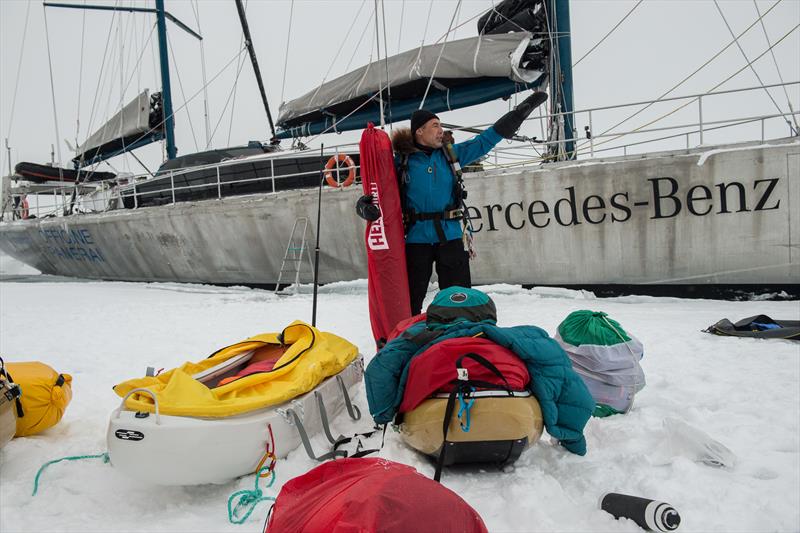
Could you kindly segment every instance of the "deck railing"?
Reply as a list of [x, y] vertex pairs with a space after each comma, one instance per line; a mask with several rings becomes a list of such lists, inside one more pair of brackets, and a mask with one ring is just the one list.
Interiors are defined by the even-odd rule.
[[[531, 164], [554, 160], [553, 156], [548, 155], [549, 148], [561, 146], [572, 140], [576, 146], [576, 158], [584, 160], [600, 156], [633, 154], [640, 148], [651, 149], [657, 143], [659, 150], [690, 148], [704, 145], [708, 133], [755, 124], [760, 124], [760, 137], [747, 134], [725, 142], [764, 141], [774, 138], [797, 136], [799, 111], [792, 108], [785, 112], [744, 116], [719, 120], [708, 120], [708, 104], [711, 98], [727, 95], [794, 86], [800, 88], [800, 80], [769, 85], [686, 95], [578, 110], [574, 111], [574, 124], [580, 124], [568, 139], [553, 142], [531, 139], [529, 143], [512, 146], [500, 146], [488, 163], [501, 167]], [[637, 128], [622, 130], [615, 129], [654, 105], [663, 103], [680, 105]], [[594, 130], [598, 112], [613, 112], [632, 109], [641, 107], [623, 120], [613, 119], [615, 125], [599, 134]], [[691, 104], [696, 104], [697, 121], [650, 128], [649, 126], [682, 110], [690, 110]], [[544, 125], [563, 120], [564, 112], [529, 117], [527, 123], [540, 121], [541, 138], [545, 138], [548, 128]], [[782, 122], [782, 127], [774, 130], [786, 132], [771, 136], [767, 135], [766, 125]], [[664, 133], [672, 133], [639, 140], [643, 136]], [[492, 124], [480, 124], [474, 128], [482, 129]], [[534, 151], [535, 157], [531, 157], [531, 147]], [[707, 109], [704, 114], [704, 101]], [[617, 139], [622, 142], [613, 144]]]

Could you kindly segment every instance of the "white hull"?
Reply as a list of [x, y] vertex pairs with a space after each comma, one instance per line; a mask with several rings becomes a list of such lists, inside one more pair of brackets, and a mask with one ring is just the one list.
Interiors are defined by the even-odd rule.
[[[190, 485], [227, 482], [237, 477], [254, 473], [270, 439], [269, 426], [274, 436], [276, 457], [282, 458], [301, 445], [301, 439], [292, 417], [287, 410], [295, 411], [310, 437], [322, 431], [322, 425], [316, 393], [322, 397], [330, 421], [340, 414], [345, 403], [336, 375], [323, 381], [316, 389], [283, 404], [253, 412], [221, 419], [184, 417], [152, 414], [144, 418], [137, 417], [135, 412], [122, 408], [112, 412], [107, 433], [108, 452], [112, 465], [132, 477], [145, 482], [160, 485]], [[363, 357], [359, 357], [339, 374], [348, 390], [361, 381], [363, 373]]]
[[[770, 143], [711, 147], [598, 160], [567, 162], [466, 174], [469, 211], [476, 229], [477, 258], [472, 264], [472, 282], [570, 286], [619, 285], [693, 285], [738, 284], [781, 285], [800, 284], [800, 144], [795, 138]], [[318, 191], [307, 189], [87, 215], [0, 223], [0, 250], [46, 274], [115, 280], [259, 285], [275, 284], [295, 218], [308, 217], [311, 222], [306, 243], [314, 243]], [[362, 189], [357, 185], [341, 190], [326, 189], [323, 195], [319, 281], [325, 283], [367, 277], [363, 221], [354, 214], [354, 204]], [[300, 282], [312, 281], [311, 269], [304, 262]]]

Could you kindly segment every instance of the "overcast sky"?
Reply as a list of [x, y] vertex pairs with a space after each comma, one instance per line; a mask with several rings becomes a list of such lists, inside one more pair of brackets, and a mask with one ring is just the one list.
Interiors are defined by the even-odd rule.
[[[42, 2], [1, 0], [0, 9], [0, 135], [3, 145], [0, 172], [8, 172], [5, 137], [12, 147], [11, 164], [24, 160], [42, 162], [49, 161], [51, 144], [60, 143], [61, 159], [65, 166], [72, 154], [63, 139], [81, 142], [142, 89], [160, 90], [152, 15], [47, 8], [47, 33]], [[574, 69], [576, 109], [654, 99], [699, 67], [733, 39], [712, 0], [645, 0], [614, 33]], [[364, 64], [375, 51], [373, 0], [295, 0], [290, 32], [290, 0], [249, 0], [247, 12], [273, 115], [277, 119], [280, 101], [297, 97], [318, 85], [329, 70], [328, 80]], [[208, 105], [213, 147], [244, 144], [251, 139], [267, 140], [270, 132], [249, 61], [245, 53], [233, 107], [232, 93], [242, 35], [233, 1], [201, 0], [166, 0], [167, 11], [203, 34], [207, 80], [219, 75], [208, 87]], [[433, 42], [445, 33], [458, 2], [452, 0], [385, 0], [387, 43], [391, 54]], [[580, 59], [636, 4], [636, 0], [603, 1], [571, 0], [573, 61]], [[174, 106], [179, 107], [202, 88], [202, 64], [199, 42], [168, 21]], [[706, 99], [702, 104], [705, 121], [778, 112], [762, 89], [751, 93]], [[202, 150], [207, 144], [202, 93], [177, 113], [176, 137], [180, 155]], [[746, 64], [739, 48], [733, 46], [672, 94], [681, 95], [706, 92]], [[738, 34], [772, 6], [775, 0], [738, 0], [718, 2], [733, 31]], [[783, 0], [763, 19], [770, 41], [775, 43], [800, 22], [800, 0]], [[800, 35], [796, 30], [773, 49], [784, 81], [800, 81]], [[443, 115], [445, 121], [462, 124], [489, 123], [508, 109], [508, 103], [499, 101]], [[745, 53], [752, 60], [769, 47], [759, 23], [740, 40]], [[769, 52], [753, 65], [764, 83], [777, 83], [780, 77]], [[493, 5], [491, 0], [463, 0], [457, 19], [459, 24]], [[593, 113], [594, 131], [610, 126], [636, 109]], [[659, 104], [618, 129], [632, 129], [679, 105]], [[756, 86], [759, 82], [748, 68], [719, 89]], [[59, 133], [55, 129], [46, 43], [49, 34]], [[161, 148], [154, 146], [136, 152], [152, 169], [160, 163]], [[697, 121], [696, 104], [670, 117], [673, 124]], [[117, 170], [142, 170], [131, 158], [119, 158], [111, 162]], [[767, 124], [768, 136], [788, 134], [788, 126], [778, 120]], [[476, 35], [475, 20], [462, 26], [450, 39]], [[705, 144], [737, 139], [732, 133], [706, 134]], [[800, 107], [800, 86], [794, 84], [787, 93], [796, 112]], [[771, 92], [782, 112], [788, 110], [787, 97], [780, 88]], [[153, 7], [152, 0], [119, 0], [118, 5]], [[357, 133], [324, 139], [328, 145], [357, 139]], [[737, 135], [751, 137], [760, 134], [760, 124]], [[526, 134], [541, 135], [536, 124], [528, 125]], [[585, 114], [576, 119], [580, 131], [587, 122]], [[16, 104], [12, 107], [21, 55]], [[115, 5], [111, 2], [92, 0], [86, 3]], [[23, 51], [26, 11], [29, 17]], [[141, 68], [136, 68], [138, 54], [142, 53]]]

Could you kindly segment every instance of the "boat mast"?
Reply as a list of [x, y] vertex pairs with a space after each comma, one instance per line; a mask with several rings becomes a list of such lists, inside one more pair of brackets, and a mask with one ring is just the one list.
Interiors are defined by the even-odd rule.
[[162, 97], [164, 117], [166, 142], [167, 159], [174, 159], [177, 154], [177, 149], [175, 145], [173, 107], [172, 107], [170, 79], [168, 57], [168, 48], [166, 28], [166, 22], [164, 6], [164, 0], [155, 0], [159, 47], [160, 65], [162, 84]]
[[241, 0], [236, 0], [236, 5], [240, 21], [245, 39], [245, 43], [248, 50], [260, 92], [262, 100], [267, 116], [272, 135], [272, 140], [273, 144], [278, 142], [276, 139], [276, 134], [273, 121], [268, 103], [262, 78], [255, 51], [253, 46], [244, 8]]
[[563, 132], [560, 127], [555, 128], [555, 137], [549, 140], [564, 142], [565, 153], [563, 157], [558, 155], [558, 143], [551, 148], [551, 152], [557, 155], [559, 159], [576, 159], [574, 116], [570, 23], [569, 10], [569, 0], [548, 0], [547, 12], [549, 30], [554, 48], [551, 52], [555, 59], [550, 79], [551, 109], [551, 115], [557, 123], [563, 120]]

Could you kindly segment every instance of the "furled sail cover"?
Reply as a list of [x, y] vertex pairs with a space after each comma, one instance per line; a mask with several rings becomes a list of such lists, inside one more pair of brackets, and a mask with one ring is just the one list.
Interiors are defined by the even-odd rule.
[[[365, 66], [324, 84], [297, 99], [281, 104], [278, 120], [278, 138], [306, 136], [328, 131], [341, 131], [364, 128], [369, 121], [378, 123], [380, 116], [380, 104], [376, 94], [382, 90], [386, 120], [392, 122], [408, 119], [419, 106], [431, 76], [435, 76], [423, 107], [433, 112], [452, 110], [510, 96], [528, 88], [538, 88], [545, 84], [549, 53], [549, 42], [546, 31], [535, 25], [536, 34], [525, 31], [485, 35], [421, 47]], [[388, 101], [387, 78], [391, 91], [391, 102]]]
[[163, 110], [161, 100], [161, 93], [155, 93], [150, 97], [146, 88], [142, 93], [137, 96], [94, 133], [79, 147], [78, 154], [73, 160], [77, 167], [83, 167], [113, 157], [122, 153], [162, 139], [164, 134], [163, 125]]

